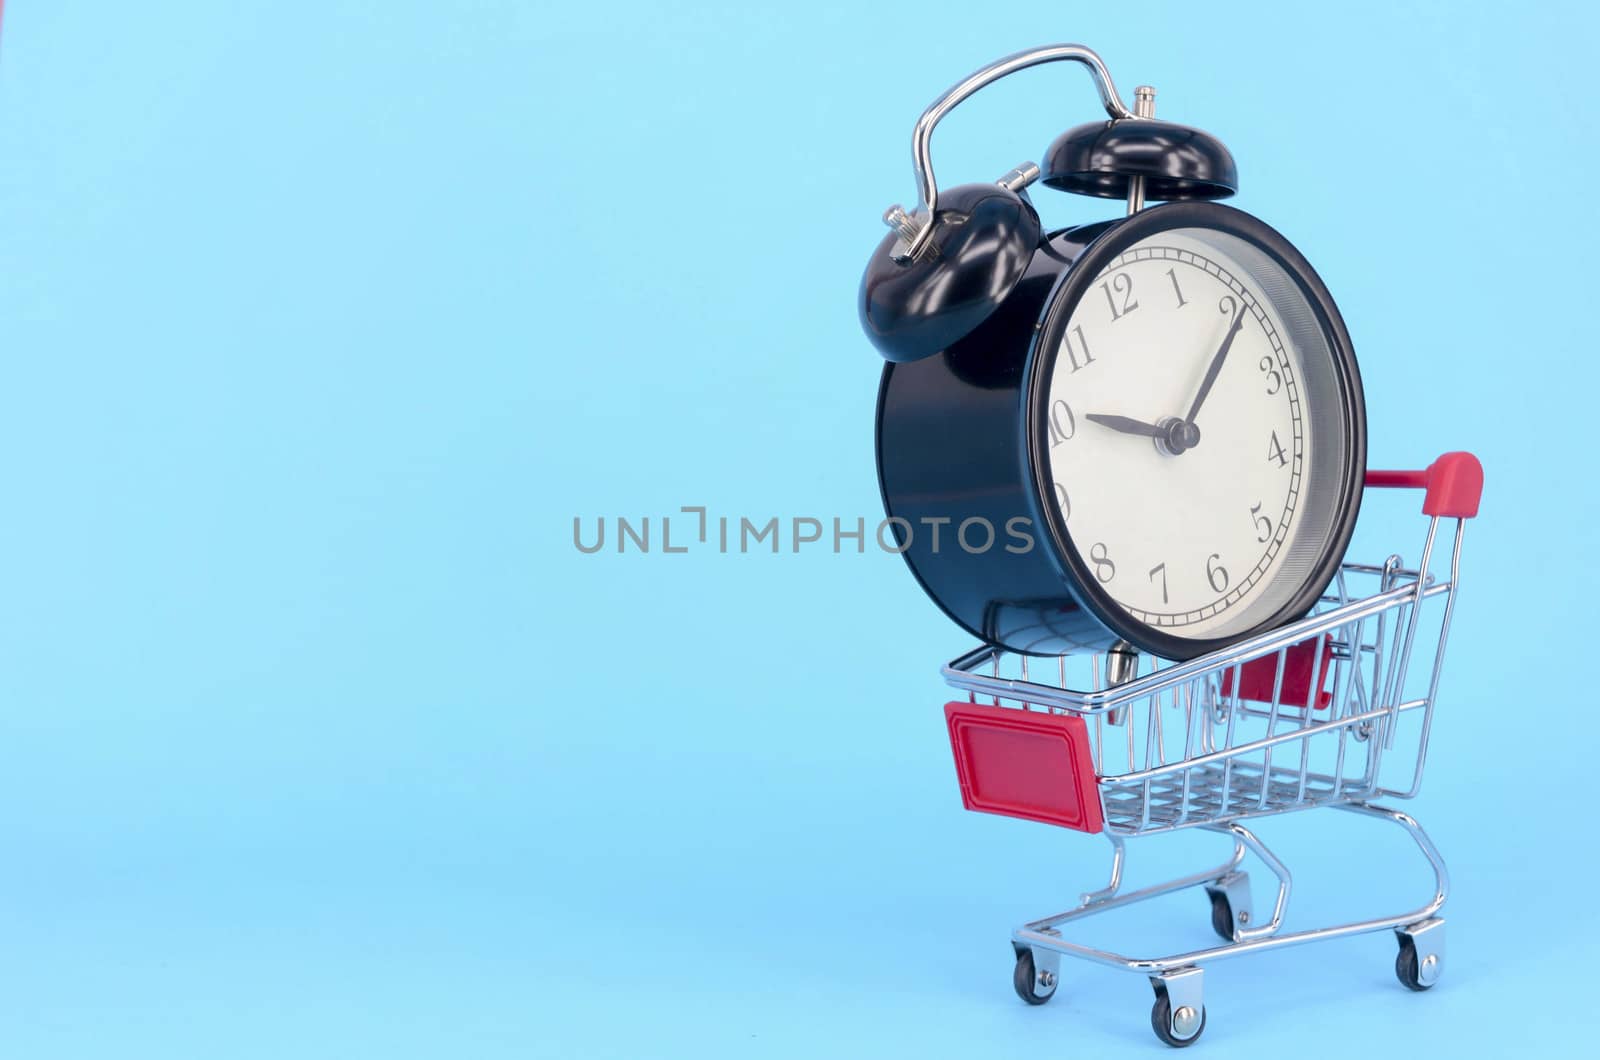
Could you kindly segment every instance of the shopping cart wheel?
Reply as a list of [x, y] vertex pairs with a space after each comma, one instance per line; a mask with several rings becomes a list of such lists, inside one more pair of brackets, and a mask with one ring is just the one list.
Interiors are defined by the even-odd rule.
[[1056, 968], [1060, 959], [1051, 953], [1052, 960], [1039, 962], [1046, 967], [1036, 968], [1033, 950], [1019, 947], [1016, 951], [1016, 961], [1013, 978], [1013, 986], [1019, 997], [1030, 1005], [1042, 1005], [1053, 997], [1058, 982]]
[[1444, 922], [1442, 918], [1433, 918], [1395, 931], [1400, 948], [1395, 961], [1395, 973], [1400, 982], [1410, 990], [1421, 992], [1431, 988], [1441, 975], [1444, 958]]
[[1219, 891], [1213, 891], [1209, 893], [1211, 904], [1211, 923], [1216, 934], [1229, 943], [1234, 940], [1234, 932], [1235, 916], [1227, 895]]
[[1174, 1031], [1175, 1021], [1169, 998], [1163, 996], [1158, 998], [1153, 1007], [1151, 1017], [1152, 1027], [1157, 1037], [1167, 1045], [1177, 1048], [1187, 1047], [1199, 1039], [1205, 1027], [1206, 1019], [1204, 1005], [1199, 1008], [1197, 1014], [1191, 1015], [1196, 1010], [1179, 1008], [1183, 1018], [1175, 1022], [1186, 1028], [1193, 1026], [1187, 1037], [1179, 1037]]
[[1167, 1045], [1177, 1048], [1187, 1047], [1199, 1039], [1205, 1028], [1206, 1018], [1203, 1000], [1203, 973], [1199, 967], [1187, 967], [1149, 978], [1157, 998], [1151, 1012], [1151, 1023], [1156, 1036]]
[[1418, 956], [1414, 945], [1402, 941], [1395, 963], [1395, 972], [1399, 981], [1410, 990], [1421, 992], [1431, 988], [1431, 983], [1425, 984], [1421, 982]]
[[1216, 934], [1227, 942], [1235, 942], [1235, 930], [1250, 925], [1251, 913], [1249, 878], [1246, 872], [1233, 872], [1207, 885], [1205, 889], [1211, 903], [1211, 924]]

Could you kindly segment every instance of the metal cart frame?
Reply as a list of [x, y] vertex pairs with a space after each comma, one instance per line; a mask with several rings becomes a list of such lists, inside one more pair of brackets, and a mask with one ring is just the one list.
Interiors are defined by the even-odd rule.
[[[1426, 990], [1438, 981], [1446, 960], [1443, 905], [1450, 886], [1442, 856], [1416, 819], [1377, 801], [1412, 798], [1420, 789], [1457, 585], [1465, 520], [1476, 515], [1482, 486], [1482, 466], [1468, 453], [1450, 453], [1420, 472], [1368, 472], [1366, 486], [1424, 488], [1428, 528], [1419, 564], [1409, 569], [1397, 554], [1378, 565], [1345, 563], [1312, 615], [1292, 624], [1182, 664], [1148, 660], [1148, 673], [1128, 654], [1031, 658], [985, 646], [944, 667], [945, 681], [969, 695], [945, 709], [966, 807], [1105, 834], [1113, 847], [1110, 880], [1069, 909], [1013, 930], [1014, 986], [1024, 1001], [1042, 1005], [1056, 991], [1062, 954], [1148, 975], [1156, 996], [1151, 1025], [1160, 1040], [1180, 1048], [1196, 1041], [1205, 1027], [1202, 966], [1218, 959], [1344, 936], [1393, 930], [1399, 943], [1395, 974], [1410, 990]], [[1242, 821], [1325, 805], [1399, 826], [1414, 841], [1435, 874], [1433, 894], [1417, 908], [1369, 919], [1285, 933], [1281, 930], [1292, 887], [1292, 873]], [[1077, 943], [1062, 937], [1062, 926], [1104, 912], [1193, 887], [1205, 888], [1221, 945], [1159, 957], [1134, 957]], [[1223, 833], [1233, 840], [1233, 854], [1219, 866], [1129, 892], [1121, 892], [1126, 838], [1191, 827]], [[1257, 920], [1243, 862], [1248, 851], [1278, 882], [1269, 918]], [[1453, 519], [1447, 578], [1430, 573], [1441, 523]], [[1407, 674], [1432, 644], [1425, 688], [1407, 695]], [[1038, 680], [1040, 666], [1054, 671], [1054, 682]]]

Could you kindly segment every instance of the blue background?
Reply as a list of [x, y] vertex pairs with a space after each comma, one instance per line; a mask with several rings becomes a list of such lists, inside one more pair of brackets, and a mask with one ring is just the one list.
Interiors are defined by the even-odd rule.
[[[1217, 1055], [1537, 1052], [1591, 1035], [1582, 976], [1596, 940], [1588, 657], [1592, 646], [1595, 248], [1592, 6], [1438, 3], [1165, 5], [585, 4], [357, 2], [8, 4], [0, 60], [0, 454], [5, 502], [0, 550], [0, 1056], [702, 1056], [1156, 1054], [1142, 978], [1070, 963], [1056, 1001], [1033, 1011], [1010, 993], [1011, 925], [1062, 906], [1105, 871], [1102, 841], [960, 810], [941, 721], [938, 665], [965, 646], [891, 555], [577, 553], [572, 517], [661, 516], [698, 503], [727, 516], [878, 518], [870, 438], [878, 361], [858, 332], [852, 299], [886, 204], [911, 199], [911, 122], [947, 84], [1002, 53], [1076, 39], [1102, 51], [1123, 93], [1154, 82], [1161, 114], [1216, 131], [1239, 158], [1245, 207], [1294, 239], [1336, 292], [1363, 360], [1375, 466], [1418, 466], [1449, 447], [1480, 451], [1489, 476], [1483, 517], [1472, 531], [1428, 784], [1414, 806], [1454, 870], [1449, 975], [1422, 997], [1393, 983], [1391, 940], [1370, 936], [1221, 964], [1208, 974], [1209, 1046]], [[1403, 840], [1316, 812], [1263, 824], [1297, 873], [1297, 924], [1415, 904], [1427, 878]], [[941, 126], [936, 154], [946, 180], [992, 179], [1098, 109], [1082, 71], [1057, 66], [995, 86]], [[1176, 950], [1208, 939], [1203, 900], [1191, 893], [1105, 928], [1100, 940]], [[1373, 558], [1421, 542], [1414, 497], [1370, 503], [1359, 544]], [[1186, 835], [1133, 847], [1135, 876], [1196, 867], [1218, 840]], [[1051, 224], [1105, 217], [1116, 205], [1038, 193]]]

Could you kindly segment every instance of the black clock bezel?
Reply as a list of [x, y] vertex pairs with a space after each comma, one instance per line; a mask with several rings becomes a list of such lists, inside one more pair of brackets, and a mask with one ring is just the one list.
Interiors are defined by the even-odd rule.
[[[1221, 649], [1304, 616], [1318, 602], [1342, 562], [1359, 513], [1366, 462], [1367, 439], [1363, 391], [1352, 343], [1332, 296], [1308, 261], [1281, 234], [1250, 214], [1212, 202], [1176, 202], [1146, 209], [1109, 228], [1063, 273], [1048, 296], [1025, 361], [1024, 460], [1033, 498], [1046, 531], [1045, 543], [1079, 604], [1101, 625], [1140, 650], [1166, 659], [1183, 660]], [[1255, 246], [1279, 265], [1303, 293], [1329, 345], [1350, 443], [1344, 454], [1343, 475], [1328, 544], [1299, 590], [1281, 608], [1248, 629], [1222, 637], [1201, 639], [1175, 636], [1134, 619], [1104, 591], [1076, 549], [1054, 502], [1048, 458], [1049, 383], [1067, 324], [1082, 297], [1092, 288], [1102, 269], [1138, 241], [1178, 228], [1206, 228], [1237, 237]]]

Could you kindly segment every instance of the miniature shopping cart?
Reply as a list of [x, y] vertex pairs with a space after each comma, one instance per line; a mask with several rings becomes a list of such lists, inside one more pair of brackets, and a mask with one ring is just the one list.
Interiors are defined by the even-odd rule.
[[[1367, 487], [1422, 487], [1428, 527], [1419, 562], [1409, 568], [1397, 554], [1376, 565], [1345, 562], [1312, 614], [1290, 625], [1185, 663], [1140, 662], [1123, 654], [1024, 657], [986, 646], [945, 666], [944, 678], [970, 698], [945, 707], [965, 807], [1105, 834], [1113, 846], [1109, 885], [1082, 895], [1076, 908], [1016, 928], [1014, 988], [1027, 1003], [1042, 1004], [1055, 993], [1061, 954], [1147, 974], [1155, 992], [1152, 1029], [1169, 1046], [1191, 1045], [1205, 1028], [1202, 964], [1224, 957], [1367, 932], [1395, 931], [1400, 946], [1394, 969], [1402, 984], [1420, 992], [1438, 981], [1445, 959], [1444, 920], [1436, 915], [1447, 898], [1447, 870], [1434, 844], [1413, 818], [1374, 800], [1413, 797], [1420, 788], [1453, 606], [1465, 520], [1476, 514], [1482, 487], [1482, 466], [1468, 453], [1450, 453], [1421, 472], [1367, 472]], [[1243, 822], [1247, 819], [1324, 806], [1395, 823], [1413, 839], [1435, 872], [1436, 888], [1428, 901], [1413, 911], [1286, 934], [1280, 931], [1292, 886], [1289, 870]], [[1169, 956], [1137, 959], [1066, 940], [1063, 925], [1098, 913], [1198, 885], [1207, 890], [1220, 945]], [[1233, 839], [1232, 857], [1215, 868], [1123, 894], [1124, 839], [1193, 827], [1224, 833]], [[1247, 850], [1278, 880], [1269, 917], [1257, 917], [1242, 863]], [[1431, 574], [1441, 522], [1448, 535], [1453, 521], [1447, 578]]]

